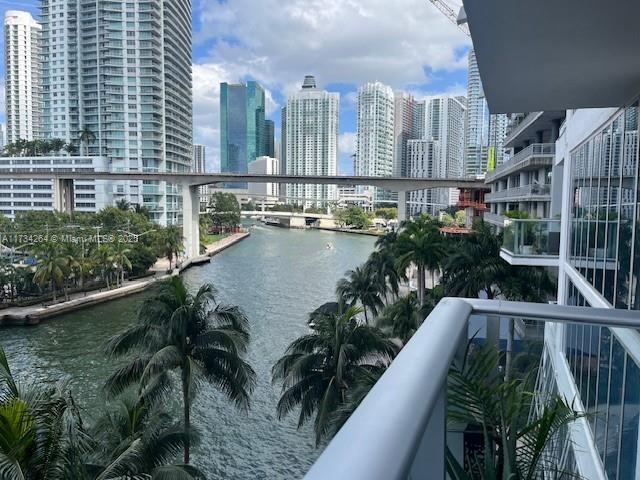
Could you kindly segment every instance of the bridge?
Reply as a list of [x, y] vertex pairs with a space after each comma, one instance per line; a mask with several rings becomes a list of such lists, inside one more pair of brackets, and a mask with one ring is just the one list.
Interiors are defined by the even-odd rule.
[[463, 188], [486, 189], [485, 181], [472, 179], [386, 177], [354, 176], [330, 176], [312, 175], [308, 176], [223, 173], [204, 173], [145, 171], [139, 172], [95, 171], [78, 171], [58, 169], [53, 172], [30, 167], [11, 167], [0, 172], [0, 180], [32, 179], [53, 180], [54, 208], [59, 211], [72, 212], [74, 204], [74, 180], [147, 181], [160, 181], [182, 186], [183, 206], [183, 235], [185, 239], [185, 250], [188, 258], [199, 255], [199, 187], [212, 184], [229, 183], [271, 183], [296, 184], [350, 185], [373, 186], [398, 193], [398, 221], [406, 220], [406, 192], [431, 188]]

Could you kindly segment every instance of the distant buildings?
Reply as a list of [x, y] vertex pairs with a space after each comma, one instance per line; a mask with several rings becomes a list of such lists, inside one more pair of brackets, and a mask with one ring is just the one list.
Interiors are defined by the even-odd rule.
[[[357, 145], [354, 166], [354, 175], [359, 176], [392, 176], [393, 172], [394, 142], [394, 95], [391, 88], [379, 82], [367, 83], [360, 87], [358, 91], [357, 118]], [[359, 191], [374, 190], [374, 201], [388, 199], [391, 193], [377, 188], [359, 187]]]
[[6, 142], [11, 143], [19, 139], [33, 140], [41, 137], [42, 105], [41, 49], [42, 37], [42, 26], [34, 20], [30, 13], [21, 11], [10, 10], [5, 12], [4, 24], [5, 42], [5, 66], [6, 112], [7, 129]]
[[206, 146], [199, 144], [193, 144], [193, 173], [206, 173], [206, 168], [205, 164], [206, 160]]
[[[43, 95], [42, 134], [47, 139], [58, 138], [75, 143], [86, 155], [107, 157], [109, 168], [115, 171], [191, 171], [192, 149], [191, 2], [187, 0], [175, 0], [171, 2], [148, 2], [140, 0], [119, 3], [111, 2], [107, 8], [89, 8], [80, 2], [71, 3], [66, 0], [41, 0], [42, 46], [41, 50]], [[115, 198], [147, 206], [153, 219], [162, 224], [182, 222], [182, 196], [178, 186], [163, 182], [137, 181], [117, 182], [110, 187]]]
[[[339, 94], [318, 89], [314, 76], [306, 76], [301, 89], [289, 97], [283, 112], [283, 121], [284, 131], [282, 148], [287, 175], [337, 175], [338, 120], [339, 116]], [[337, 189], [334, 185], [288, 184], [285, 189], [289, 198], [305, 199], [304, 203], [308, 206], [319, 206], [337, 198]]]
[[[248, 188], [248, 192], [254, 202], [258, 204], [264, 203], [268, 205], [273, 205], [279, 201], [279, 184], [272, 182], [267, 182], [263, 183], [249, 183]], [[275, 158], [262, 155], [248, 165], [248, 173], [260, 175], [275, 175], [279, 174], [279, 161]]]
[[468, 58], [467, 113], [465, 131], [465, 149], [464, 172], [465, 176], [474, 178], [483, 175], [489, 170], [502, 163], [505, 159], [504, 148], [504, 140], [507, 131], [508, 119], [505, 114], [495, 115], [490, 115], [483, 88], [476, 58], [474, 51], [470, 50]]
[[408, 176], [409, 167], [408, 158], [407, 141], [413, 139], [422, 139], [425, 133], [425, 103], [416, 101], [411, 95], [403, 92], [396, 92], [394, 96], [394, 140], [393, 173], [394, 176], [404, 177]]
[[[414, 139], [407, 142], [407, 150], [409, 167], [408, 176], [419, 178], [434, 178], [438, 177], [438, 164], [441, 158], [441, 142], [431, 139], [426, 139], [416, 140]], [[426, 213], [433, 215], [445, 208], [449, 205], [447, 193], [448, 189], [435, 189], [435, 188], [409, 192], [408, 199], [408, 212], [410, 216]], [[444, 197], [442, 192], [444, 190]]]
[[274, 158], [278, 158], [276, 154], [275, 137], [275, 123], [271, 120], [265, 120], [264, 137], [264, 147], [263, 152], [264, 156], [266, 156]]
[[[466, 103], [466, 98], [446, 95], [427, 99], [426, 106], [425, 138], [439, 142], [439, 151], [434, 167], [433, 176], [440, 178], [462, 178], [463, 174]], [[458, 189], [451, 188], [449, 189], [434, 189], [433, 195], [437, 203], [445, 206], [457, 203]]]

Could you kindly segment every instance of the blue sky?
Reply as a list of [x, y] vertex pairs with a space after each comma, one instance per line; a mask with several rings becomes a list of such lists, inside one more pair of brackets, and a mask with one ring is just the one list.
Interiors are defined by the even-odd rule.
[[[207, 145], [207, 167], [215, 171], [219, 164], [219, 82], [238, 82], [253, 79], [261, 83], [268, 92], [268, 116], [275, 121], [279, 135], [280, 109], [288, 94], [298, 89], [305, 74], [314, 74], [321, 87], [341, 93], [339, 172], [351, 173], [356, 126], [355, 121], [356, 105], [355, 96], [358, 86], [367, 81], [382, 81], [397, 90], [408, 91], [419, 97], [442, 93], [464, 94], [466, 90], [466, 58], [470, 41], [426, 0], [233, 0], [193, 0], [194, 142]], [[0, 9], [25, 9], [37, 14], [38, 0], [0, 0]], [[461, 0], [449, 0], [453, 8]]]

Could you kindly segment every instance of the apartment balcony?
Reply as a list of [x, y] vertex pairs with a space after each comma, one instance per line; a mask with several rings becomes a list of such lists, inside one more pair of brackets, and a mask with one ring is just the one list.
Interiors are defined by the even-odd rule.
[[550, 143], [546, 144], [532, 144], [522, 150], [516, 154], [508, 161], [502, 164], [492, 171], [487, 173], [485, 179], [485, 183], [489, 184], [514, 173], [527, 170], [534, 170], [546, 166], [552, 166], [555, 155], [555, 144]]
[[[490, 323], [491, 319], [523, 321], [525, 325], [548, 329], [545, 340], [551, 341], [562, 332], [562, 325], [593, 325], [630, 330], [640, 327], [640, 320], [637, 313], [632, 311], [493, 300], [445, 298], [435, 308], [329, 444], [305, 476], [306, 480], [342, 479], [357, 480], [383, 479], [387, 480], [426, 479], [446, 479], [446, 448], [462, 462], [464, 434], [460, 429], [447, 428], [447, 382], [450, 365], [459, 361], [470, 332], [475, 333], [476, 321]], [[605, 478], [601, 466], [594, 462], [587, 451], [576, 449], [576, 461], [582, 469], [583, 478]], [[590, 428], [585, 417], [572, 424], [572, 435], [586, 436]], [[581, 402], [574, 402], [574, 409], [583, 414]], [[563, 390], [558, 392], [566, 396], [570, 403], [573, 396]]]
[[484, 199], [488, 203], [497, 203], [517, 201], [551, 201], [551, 184], [531, 184], [522, 186], [510, 188], [486, 194]]
[[500, 256], [511, 265], [536, 266], [544, 266], [549, 267], [558, 266], [560, 238], [560, 219], [506, 219], [504, 223], [503, 242]]

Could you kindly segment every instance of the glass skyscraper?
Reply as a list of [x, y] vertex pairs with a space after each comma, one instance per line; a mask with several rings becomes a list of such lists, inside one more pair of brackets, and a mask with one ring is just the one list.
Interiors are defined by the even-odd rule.
[[258, 157], [265, 155], [265, 97], [264, 89], [255, 81], [248, 81], [246, 85], [222, 83], [220, 91], [221, 139], [221, 172], [226, 173], [248, 173], [248, 163], [253, 161]]

